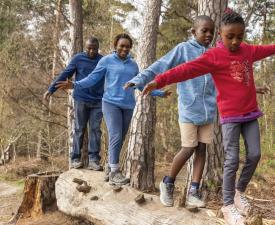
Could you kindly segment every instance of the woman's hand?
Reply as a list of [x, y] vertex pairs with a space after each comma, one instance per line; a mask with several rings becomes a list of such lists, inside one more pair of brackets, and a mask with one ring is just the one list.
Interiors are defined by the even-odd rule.
[[136, 85], [134, 83], [128, 82], [123, 86], [124, 91], [125, 90], [128, 89], [129, 87], [133, 87]]
[[153, 81], [151, 81], [151, 82], [147, 84], [144, 88], [142, 92], [142, 96], [145, 96], [149, 95], [152, 91], [157, 89], [157, 82]]
[[72, 81], [67, 79], [66, 81], [60, 81], [56, 82], [57, 84], [55, 87], [58, 89], [73, 89], [74, 87], [74, 85]]

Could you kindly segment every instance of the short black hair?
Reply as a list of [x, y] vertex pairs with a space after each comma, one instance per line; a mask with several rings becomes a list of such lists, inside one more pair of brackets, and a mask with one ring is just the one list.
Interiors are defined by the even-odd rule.
[[244, 20], [240, 14], [228, 8], [224, 11], [223, 17], [222, 15], [221, 26], [222, 26], [230, 24], [237, 24], [237, 23], [241, 24], [245, 26], [245, 24]]
[[128, 39], [130, 43], [130, 48], [132, 48], [133, 42], [132, 38], [127, 34], [126, 33], [123, 33], [119, 34], [115, 37], [114, 42], [114, 46], [116, 49], [119, 40], [122, 39]]
[[97, 38], [93, 36], [91, 36], [86, 40], [89, 41], [90, 43], [97, 44], [99, 47], [99, 42]]
[[205, 21], [212, 22], [214, 25], [214, 21], [211, 19], [212, 18], [206, 15], [200, 15], [198, 16], [197, 16], [193, 23], [193, 27], [196, 28], [199, 26], [200, 22]]

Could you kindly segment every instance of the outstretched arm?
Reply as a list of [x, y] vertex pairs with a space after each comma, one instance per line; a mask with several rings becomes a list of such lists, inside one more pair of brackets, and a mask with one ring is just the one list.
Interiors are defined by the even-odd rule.
[[182, 64], [166, 72], [159, 75], [151, 82], [147, 85], [145, 87], [143, 91], [143, 95], [146, 95], [152, 92], [153, 90], [162, 88], [163, 87], [170, 84], [179, 82], [194, 78], [208, 73], [212, 73], [214, 71], [215, 67], [215, 62], [213, 53], [212, 53], [208, 51], [202, 55], [198, 58], [194, 60], [184, 64]]
[[182, 43], [178, 45], [165, 55], [151, 65], [146, 69], [141, 72], [135, 77], [126, 83], [124, 87], [126, 89], [129, 87], [137, 86], [138, 87], [143, 87], [148, 83], [154, 79], [156, 75], [164, 72], [184, 62], [184, 58], [183, 56], [185, 48], [183, 47], [186, 46]]
[[272, 45], [252, 45], [253, 52], [252, 50], [253, 57], [253, 60], [254, 62], [265, 58], [275, 54], [275, 44], [270, 44]]
[[56, 88], [64, 89], [81, 88], [79, 89], [87, 88], [91, 87], [95, 85], [105, 76], [106, 72], [106, 69], [105, 60], [103, 57], [98, 63], [95, 69], [85, 78], [79, 81], [72, 82], [68, 80], [66, 81], [61, 81], [57, 82]]

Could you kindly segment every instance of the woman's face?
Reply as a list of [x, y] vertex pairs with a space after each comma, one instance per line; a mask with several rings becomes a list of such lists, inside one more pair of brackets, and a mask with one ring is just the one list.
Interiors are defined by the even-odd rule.
[[116, 48], [117, 53], [120, 58], [125, 59], [129, 53], [131, 48], [131, 44], [129, 40], [125, 38], [122, 38], [118, 40]]

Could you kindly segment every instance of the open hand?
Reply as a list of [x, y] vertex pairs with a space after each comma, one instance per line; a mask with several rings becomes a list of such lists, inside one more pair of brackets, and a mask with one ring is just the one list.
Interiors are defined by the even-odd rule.
[[49, 102], [50, 98], [52, 94], [51, 92], [47, 91], [43, 94], [43, 99], [45, 102]]
[[74, 85], [72, 81], [67, 79], [66, 81], [61, 81], [55, 82], [58, 84], [54, 86], [58, 89], [73, 89], [74, 87]]
[[125, 90], [128, 89], [129, 87], [133, 87], [136, 85], [134, 83], [128, 82], [123, 86], [124, 91]]
[[271, 90], [266, 86], [262, 87], [256, 87], [256, 93], [261, 94], [265, 94], [269, 92]]
[[157, 82], [153, 81], [151, 81], [151, 82], [147, 84], [144, 88], [142, 92], [142, 96], [146, 96], [150, 94], [153, 90], [157, 89]]
[[165, 98], [169, 97], [172, 93], [169, 89], [168, 90], [164, 90], [164, 94], [163, 98]]

